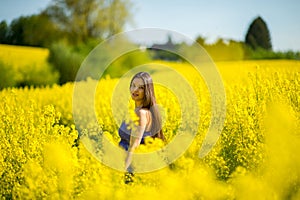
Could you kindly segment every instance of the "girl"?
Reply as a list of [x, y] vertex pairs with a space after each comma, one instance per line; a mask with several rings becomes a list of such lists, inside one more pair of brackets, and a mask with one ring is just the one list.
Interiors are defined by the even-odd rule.
[[119, 135], [121, 139], [119, 145], [127, 151], [127, 155], [125, 161], [125, 168], [127, 172], [125, 175], [125, 183], [129, 183], [132, 182], [133, 170], [131, 165], [132, 159], [132, 155], [134, 151], [140, 144], [144, 144], [144, 139], [146, 136], [150, 136], [154, 138], [159, 138], [165, 140], [162, 130], [161, 117], [158, 108], [156, 104], [156, 100], [154, 92], [153, 82], [151, 76], [146, 72], [138, 72], [132, 79], [130, 83], [130, 91], [131, 97], [135, 102], [135, 112], [139, 119], [138, 124], [131, 129], [128, 126], [124, 121], [119, 128]]

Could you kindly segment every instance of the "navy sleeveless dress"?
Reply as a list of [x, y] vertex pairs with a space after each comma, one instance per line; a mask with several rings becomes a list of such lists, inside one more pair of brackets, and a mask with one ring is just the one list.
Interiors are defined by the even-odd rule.
[[[120, 143], [119, 141], [119, 146], [123, 148], [127, 151], [129, 147], [130, 142], [130, 138], [131, 130], [127, 129], [127, 124], [123, 121], [118, 131], [119, 135], [121, 139]], [[141, 143], [139, 144], [143, 144], [145, 143], [144, 138], [148, 136], [151, 136], [151, 132], [149, 131], [145, 131], [142, 137]]]

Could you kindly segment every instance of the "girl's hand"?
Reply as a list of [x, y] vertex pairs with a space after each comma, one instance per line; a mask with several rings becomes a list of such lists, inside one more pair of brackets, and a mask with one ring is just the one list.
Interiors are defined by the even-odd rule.
[[141, 108], [138, 112], [139, 120], [139, 126], [138, 126], [131, 130], [130, 142], [126, 159], [125, 160], [125, 170], [127, 170], [131, 163], [134, 150], [139, 146], [143, 136], [147, 123], [147, 111], [142, 109]]

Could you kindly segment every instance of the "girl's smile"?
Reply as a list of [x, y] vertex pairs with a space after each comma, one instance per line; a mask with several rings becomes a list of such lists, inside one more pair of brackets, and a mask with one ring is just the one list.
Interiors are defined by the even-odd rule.
[[132, 82], [131, 87], [130, 85], [130, 90], [131, 96], [134, 101], [143, 101], [144, 97], [144, 83], [142, 79], [140, 78], [135, 78]]

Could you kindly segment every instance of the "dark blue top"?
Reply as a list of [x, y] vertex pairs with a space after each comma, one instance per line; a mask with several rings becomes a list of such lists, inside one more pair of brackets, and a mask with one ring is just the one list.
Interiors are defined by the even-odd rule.
[[[127, 124], [123, 121], [118, 131], [119, 135], [121, 139], [120, 143], [119, 141], [119, 146], [123, 147], [126, 151], [127, 151], [129, 147], [130, 139], [131, 130], [129, 129], [127, 129]], [[142, 137], [141, 144], [144, 144], [145, 143], [144, 138], [148, 136], [151, 136], [151, 132], [149, 131], [145, 131]]]

